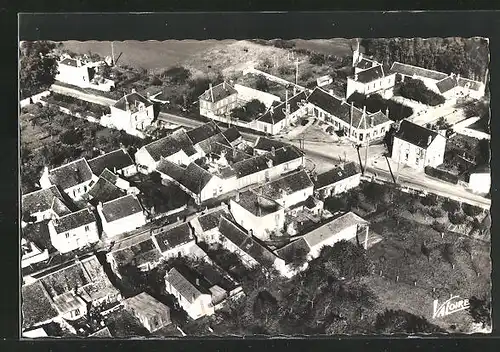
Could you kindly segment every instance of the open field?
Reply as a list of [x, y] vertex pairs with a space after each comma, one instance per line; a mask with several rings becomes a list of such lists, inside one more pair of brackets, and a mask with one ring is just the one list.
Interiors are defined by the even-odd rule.
[[309, 50], [318, 53], [328, 55], [335, 55], [339, 56], [350, 55], [352, 51], [351, 46], [351, 40], [343, 38], [336, 38], [332, 39], [326, 39], [308, 40], [298, 39], [294, 40], [296, 48]]
[[[125, 64], [137, 68], [143, 68], [149, 70], [162, 70], [180, 63], [186, 60], [191, 56], [202, 51], [221, 45], [225, 45], [232, 42], [231, 40], [227, 41], [207, 40], [203, 41], [191, 40], [142, 41], [129, 40], [131, 41], [115, 41], [114, 44], [115, 57], [120, 65]], [[89, 52], [96, 53], [103, 57], [111, 56], [111, 43], [108, 41], [66, 41], [63, 42], [64, 48], [73, 52], [80, 54], [85, 54]]]

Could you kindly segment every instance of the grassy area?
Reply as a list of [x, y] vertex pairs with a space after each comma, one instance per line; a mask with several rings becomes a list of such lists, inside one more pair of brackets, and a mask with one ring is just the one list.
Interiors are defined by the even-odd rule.
[[296, 49], [305, 49], [314, 52], [322, 54], [329, 55], [344, 56], [352, 54], [351, 43], [351, 39], [339, 38], [335, 38], [333, 39], [329, 39], [307, 40], [300, 39], [294, 40]]
[[[162, 70], [168, 67], [173, 66], [186, 60], [197, 53], [232, 41], [226, 41], [206, 40], [204, 41], [192, 40], [141, 41], [128, 40], [126, 41], [117, 41], [113, 42], [115, 55], [115, 59], [119, 65], [126, 65], [138, 68], [143, 68], [149, 70]], [[63, 44], [64, 48], [73, 52], [80, 54], [86, 54], [90, 51], [98, 54], [102, 57], [111, 56], [111, 43], [108, 41], [65, 41]]]

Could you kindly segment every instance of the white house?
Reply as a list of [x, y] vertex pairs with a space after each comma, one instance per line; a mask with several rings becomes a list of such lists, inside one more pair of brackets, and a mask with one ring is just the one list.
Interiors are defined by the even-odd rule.
[[103, 231], [108, 237], [116, 236], [122, 233], [134, 230], [145, 225], [147, 221], [142, 207], [136, 196], [132, 195], [127, 195], [104, 203], [100, 203], [97, 207], [102, 223]]
[[87, 208], [58, 218], [55, 218], [49, 221], [48, 226], [52, 245], [61, 253], [66, 253], [81, 248], [99, 241], [99, 235], [94, 214]]
[[154, 119], [154, 107], [152, 102], [133, 90], [132, 93], [125, 95], [109, 108], [111, 109], [110, 121], [113, 126], [118, 129], [134, 133], [136, 131], [143, 131], [150, 125], [151, 125]]
[[475, 169], [469, 173], [468, 182], [468, 186], [471, 191], [475, 193], [485, 195], [489, 193], [491, 186], [491, 172], [490, 167], [480, 167]]
[[404, 119], [400, 124], [398, 129], [394, 136], [391, 159], [397, 162], [399, 162], [419, 170], [423, 170], [427, 166], [436, 167], [443, 163], [447, 138], [437, 132], [415, 124]]
[[[52, 185], [52, 186], [23, 195], [21, 202], [23, 218], [32, 217], [32, 222], [38, 222], [50, 219], [54, 217], [63, 216], [68, 214], [71, 212], [65, 204], [63, 197], [56, 186]], [[27, 219], [22, 219], [24, 226]]]
[[304, 170], [299, 170], [286, 174], [286, 175], [269, 182], [253, 190], [257, 193], [273, 200], [279, 204], [284, 208], [288, 208], [306, 200], [314, 194], [314, 185], [309, 176]]
[[194, 234], [197, 240], [205, 242], [209, 244], [215, 243], [219, 243], [220, 239], [219, 224], [223, 216], [230, 217], [230, 214], [227, 206], [223, 205], [222, 206], [212, 209], [192, 219], [190, 222], [191, 227], [193, 228]]
[[199, 98], [200, 116], [210, 117], [214, 115], [223, 116], [227, 114], [237, 106], [238, 91], [232, 86], [225, 81], [215, 86], [209, 85], [209, 89], [204, 92]]
[[318, 175], [313, 173], [314, 191], [316, 197], [323, 199], [340, 194], [358, 186], [361, 180], [361, 173], [354, 162], [351, 162], [342, 164], [324, 173]]
[[184, 129], [179, 129], [171, 134], [142, 147], [135, 153], [135, 160], [139, 171], [143, 173], [150, 173], [154, 171], [159, 163], [163, 158], [180, 165], [187, 165], [200, 157], [197, 150], [194, 147], [191, 140]]
[[175, 267], [166, 273], [165, 278], [165, 287], [167, 292], [175, 297], [182, 308], [193, 319], [197, 319], [204, 316], [211, 316], [215, 311], [210, 290], [200, 284], [200, 280], [198, 277], [194, 278], [191, 277], [184, 268]]
[[98, 74], [98, 68], [104, 64], [103, 62], [83, 62], [79, 59], [69, 58], [65, 58], [58, 62], [58, 72], [55, 78], [58, 81], [77, 86], [81, 88], [91, 88], [103, 91], [111, 91], [115, 86], [114, 81], [104, 78]]
[[95, 176], [100, 176], [102, 172], [106, 169], [111, 171], [116, 174], [120, 175], [124, 177], [128, 177], [133, 175], [137, 173], [137, 168], [134, 162], [128, 153], [125, 149], [118, 149], [111, 152], [103, 154], [87, 161], [90, 168]]
[[231, 199], [229, 207], [232, 215], [237, 223], [251, 234], [262, 240], [268, 240], [272, 233], [279, 233], [284, 227], [285, 215], [284, 208], [275, 201], [257, 192], [249, 190], [237, 194], [235, 199]]
[[21, 268], [25, 268], [33, 264], [45, 261], [49, 259], [49, 255], [47, 249], [42, 250], [35, 245], [32, 241], [29, 241], [22, 237], [21, 242]]
[[313, 116], [333, 126], [334, 130], [341, 133], [354, 142], [361, 143], [382, 139], [393, 123], [388, 117], [388, 111], [384, 113], [380, 111], [373, 113], [367, 112], [365, 107], [362, 111], [351, 104], [347, 103], [344, 99], [340, 99], [322, 89], [317, 87], [308, 98], [308, 108]]
[[158, 228], [151, 231], [152, 239], [155, 245], [164, 257], [169, 258], [175, 257], [188, 256], [192, 247], [196, 245], [194, 237], [188, 223], [182, 223], [177, 225]]
[[368, 231], [368, 222], [351, 212], [349, 212], [336, 218], [304, 235], [303, 238], [310, 250], [308, 256], [310, 259], [318, 257], [321, 251], [324, 246], [332, 246], [337, 242], [344, 240], [348, 241], [356, 238], [358, 232], [362, 231], [364, 235], [360, 240], [360, 242], [366, 242]]
[[70, 197], [74, 200], [79, 200], [89, 189], [89, 184], [93, 181], [97, 181], [98, 177], [93, 173], [84, 157], [66, 164], [50, 170], [46, 166], [40, 179], [40, 184], [42, 188], [47, 189], [54, 185], [59, 187]]

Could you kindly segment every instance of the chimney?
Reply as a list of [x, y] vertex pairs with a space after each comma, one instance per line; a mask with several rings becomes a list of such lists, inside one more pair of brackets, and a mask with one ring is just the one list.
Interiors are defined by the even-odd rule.
[[275, 148], [273, 145], [271, 148], [271, 154], [274, 158], [275, 154]]
[[209, 83], [209, 88], [211, 97], [211, 101], [214, 102], [213, 89], [212, 83]]
[[272, 159], [268, 159], [267, 162], [267, 164], [268, 168], [274, 167], [273, 166], [273, 161]]
[[240, 194], [238, 191], [235, 196], [235, 201], [238, 202], [240, 201]]
[[367, 115], [366, 114], [366, 106], [363, 106], [363, 116]]
[[387, 106], [386, 111], [386, 117], [389, 118], [389, 109]]
[[333, 89], [329, 89], [328, 93], [331, 95], [333, 95]]
[[273, 115], [274, 113], [274, 107], [275, 106], [271, 105], [270, 110], [270, 114]]
[[460, 81], [460, 74], [458, 74], [457, 77], [457, 83], [459, 79]]
[[293, 88], [293, 95], [295, 96], [297, 94], [297, 90], [295, 85]]
[[313, 180], [316, 181], [318, 181], [318, 176], [316, 172], [313, 172], [312, 177], [313, 175]]
[[196, 279], [196, 286], [200, 286], [200, 282], [198, 276]]
[[97, 205], [97, 209], [101, 209], [102, 211], [103, 204], [100, 200]]
[[354, 78], [355, 81], [359, 80], [358, 79], [358, 73], [355, 73]]
[[427, 145], [429, 146], [432, 142], [432, 137], [430, 134], [428, 137], [428, 141]]
[[136, 92], [135, 88], [132, 88], [131, 92], [133, 93], [137, 93]]
[[226, 87], [226, 83], [227, 82], [223, 81], [223, 88], [225, 91]]

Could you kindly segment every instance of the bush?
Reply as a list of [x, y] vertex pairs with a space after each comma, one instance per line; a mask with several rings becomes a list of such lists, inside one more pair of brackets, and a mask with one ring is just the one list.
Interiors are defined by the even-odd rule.
[[269, 92], [269, 85], [267, 80], [263, 77], [262, 76], [258, 76], [255, 83], [256, 89], [265, 92]]
[[308, 81], [313, 76], [311, 71], [305, 71], [302, 73], [301, 74], [299, 78], [302, 81]]
[[181, 66], [177, 67], [173, 67], [169, 69], [167, 69], [164, 73], [165, 76], [169, 78], [172, 83], [177, 84], [184, 84], [191, 76], [191, 72], [187, 69]]
[[454, 200], [450, 199], [446, 199], [443, 203], [442, 207], [444, 211], [451, 213], [452, 213], [456, 212], [460, 210], [460, 203]]
[[278, 73], [281, 75], [289, 75], [294, 73], [294, 69], [290, 66], [280, 66], [278, 69]]
[[438, 200], [436, 195], [432, 194], [430, 194], [426, 196], [421, 198], [421, 201], [422, 205], [430, 207], [435, 206], [438, 204]]
[[162, 85], [162, 81], [156, 76], [153, 76], [151, 80], [151, 84], [155, 86], [160, 86]]
[[459, 225], [464, 223], [466, 219], [466, 215], [465, 214], [460, 212], [455, 212], [457, 213], [450, 213], [449, 212], [448, 217], [451, 223], [455, 225]]
[[431, 217], [436, 218], [442, 217], [444, 214], [444, 212], [439, 208], [435, 207], [427, 210], [427, 212]]
[[437, 169], [429, 166], [424, 167], [424, 172], [428, 175], [442, 180], [450, 183], [457, 184], [458, 184], [458, 176], [450, 173], [444, 170]]
[[313, 53], [309, 58], [309, 63], [313, 65], [323, 65], [327, 62], [326, 61], [325, 55], [316, 53]]
[[483, 212], [483, 209], [479, 207], [464, 203], [462, 204], [462, 208], [465, 214], [472, 217], [475, 217], [479, 215]]
[[431, 226], [436, 231], [440, 233], [442, 233], [446, 231], [446, 227], [445, 224], [437, 221], [434, 221]]
[[273, 41], [273, 44], [276, 48], [291, 49], [295, 47], [295, 43], [292, 41], [285, 40], [279, 39], [277, 39]]
[[405, 79], [405, 81], [400, 84], [399, 90], [399, 94], [404, 97], [410, 99], [420, 102], [426, 105], [435, 106], [439, 105], [445, 102], [445, 98], [442, 96], [428, 89], [424, 82], [420, 80], [416, 79]]

